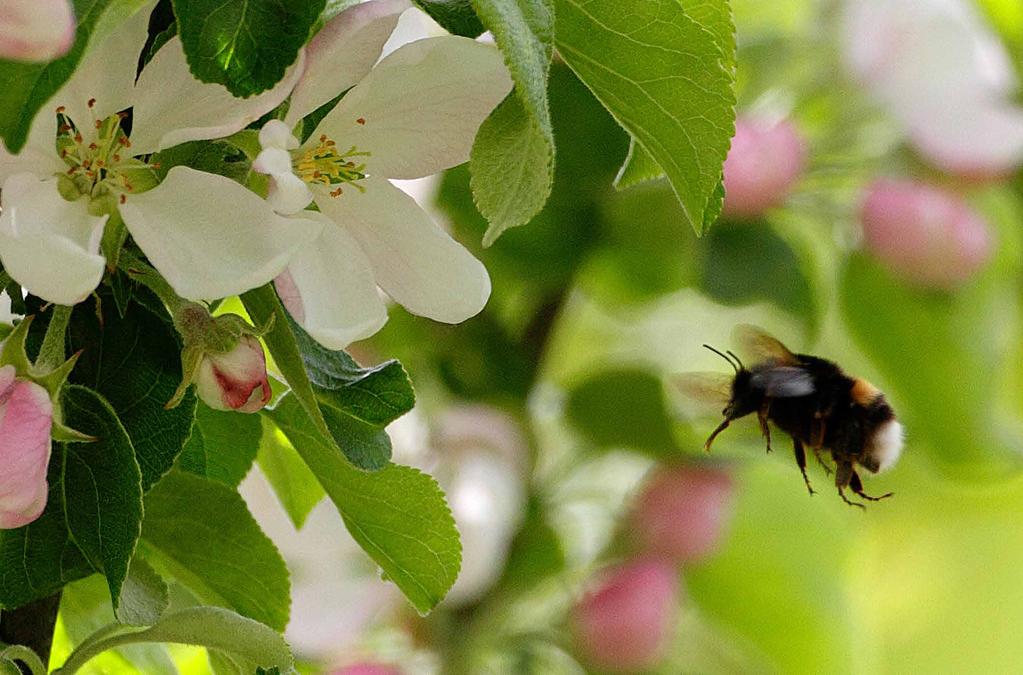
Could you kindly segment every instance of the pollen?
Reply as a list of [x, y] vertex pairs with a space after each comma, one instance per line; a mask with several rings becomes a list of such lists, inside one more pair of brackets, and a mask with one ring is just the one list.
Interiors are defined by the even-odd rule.
[[360, 125], [364, 125], [367, 123], [366, 122], [365, 118], [361, 117], [356, 119], [356, 123]]
[[[354, 162], [351, 158], [370, 156], [369, 152], [359, 151], [354, 145], [344, 152], [339, 152], [335, 141], [322, 134], [317, 146], [302, 153], [292, 164], [297, 176], [307, 183], [328, 186], [352, 185], [361, 191], [365, 189], [357, 183], [367, 177], [366, 164]], [[339, 187], [329, 193], [334, 197], [338, 197], [343, 193]]]

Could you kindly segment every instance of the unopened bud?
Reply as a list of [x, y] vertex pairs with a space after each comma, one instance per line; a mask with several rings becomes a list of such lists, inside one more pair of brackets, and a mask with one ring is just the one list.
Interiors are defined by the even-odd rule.
[[733, 485], [730, 474], [718, 469], [685, 466], [658, 468], [649, 478], [636, 501], [630, 516], [630, 532], [637, 546], [646, 553], [660, 556], [676, 564], [694, 562], [709, 556], [718, 546], [731, 513]]
[[0, 58], [24, 61], [49, 61], [66, 53], [74, 42], [75, 32], [75, 19], [70, 0], [4, 0], [0, 13]]
[[803, 140], [794, 125], [787, 121], [770, 122], [749, 118], [738, 118], [730, 150], [724, 165], [725, 198], [722, 213], [725, 217], [738, 218], [755, 218], [784, 201], [803, 169], [805, 152]]
[[51, 450], [51, 430], [53, 419], [53, 408], [49, 393], [41, 385], [16, 377], [16, 367], [8, 365], [0, 367], [0, 529], [10, 529], [24, 526], [38, 518], [44, 510], [48, 494], [47, 471]]
[[896, 274], [913, 283], [930, 288], [951, 289], [971, 279], [990, 257], [992, 247], [991, 236], [986, 221], [969, 207], [958, 195], [934, 186], [911, 180], [878, 180], [868, 187], [860, 212], [866, 248]]
[[269, 402], [272, 393], [267, 375], [264, 352], [261, 344], [255, 336], [245, 335], [240, 338], [238, 344], [228, 352], [222, 353], [207, 352], [200, 362], [195, 381], [199, 398], [214, 410], [234, 410], [240, 412], [257, 412]]
[[580, 656], [590, 665], [608, 672], [631, 672], [652, 667], [661, 659], [671, 638], [678, 611], [678, 573], [669, 563], [655, 560], [636, 560], [608, 570], [597, 587], [576, 605], [572, 613], [572, 626]]

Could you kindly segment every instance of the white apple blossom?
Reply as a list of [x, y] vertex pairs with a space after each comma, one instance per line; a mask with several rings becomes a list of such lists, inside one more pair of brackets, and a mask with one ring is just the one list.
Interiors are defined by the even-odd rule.
[[903, 125], [916, 149], [937, 167], [956, 174], [995, 175], [1007, 173], [1023, 161], [1023, 108], [1012, 101], [1019, 83], [1005, 47], [978, 14], [975, 6], [963, 0], [846, 0], [842, 18], [843, 51], [847, 67]]
[[[317, 218], [325, 224], [318, 239], [300, 248], [275, 286], [294, 318], [325, 346], [338, 349], [375, 333], [386, 320], [386, 308], [377, 291], [377, 285], [412, 313], [455, 324], [480, 312], [490, 295], [490, 280], [484, 267], [389, 179], [411, 179], [430, 175], [466, 161], [479, 126], [513, 86], [499, 52], [492, 46], [453, 36], [429, 38], [406, 44], [373, 65], [400, 14], [410, 5], [404, 0], [372, 0], [341, 13], [308, 45], [306, 68], [295, 89], [286, 120], [268, 122], [259, 133], [262, 150], [252, 167], [272, 177], [268, 201], [280, 214]], [[302, 144], [293, 134], [292, 126], [348, 87], [352, 87]], [[303, 211], [313, 201], [319, 212]]]
[[[2, 184], [2, 213], [0, 217], [0, 260], [8, 273], [32, 293], [48, 301], [70, 305], [85, 298], [100, 281], [106, 262], [98, 247], [108, 218], [120, 217], [138, 245], [179, 294], [190, 299], [211, 299], [236, 294], [267, 282], [281, 272], [294, 252], [318, 234], [320, 225], [308, 219], [281, 219], [260, 197], [230, 179], [181, 166], [172, 168], [161, 183], [152, 188], [152, 174], [138, 157], [184, 142], [220, 138], [236, 132], [278, 105], [292, 89], [302, 66], [297, 63], [279, 84], [266, 93], [246, 99], [235, 98], [221, 85], [202, 83], [191, 77], [179, 39], [173, 38], [163, 46], [135, 81], [138, 59], [147, 36], [148, 10], [140, 11], [88, 49], [76, 72], [33, 119], [25, 148], [13, 155], [0, 146], [0, 180]], [[123, 132], [118, 113], [132, 108], [131, 138]]]

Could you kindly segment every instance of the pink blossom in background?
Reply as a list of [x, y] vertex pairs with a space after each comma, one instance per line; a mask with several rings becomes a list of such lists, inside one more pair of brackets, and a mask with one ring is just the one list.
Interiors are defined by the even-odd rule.
[[32, 522], [40, 516], [46, 504], [48, 489], [46, 474], [51, 451], [52, 404], [49, 395], [44, 388], [34, 383], [16, 378], [14, 366], [0, 366], [0, 529], [18, 528]]
[[331, 675], [403, 675], [401, 670], [393, 666], [382, 664], [365, 662], [367, 663], [358, 663], [343, 667], [332, 672]]
[[1020, 84], [1005, 46], [969, 0], [845, 0], [840, 24], [843, 55], [847, 69], [902, 126], [915, 149], [936, 168], [969, 179], [1001, 177], [1010, 173], [1023, 162], [1023, 109], [1014, 98]]
[[257, 412], [269, 402], [272, 394], [266, 371], [265, 357], [261, 343], [254, 336], [244, 335], [233, 350], [224, 354], [206, 353], [196, 377], [197, 392], [201, 400], [215, 410], [230, 410], [249, 413]]
[[991, 256], [993, 244], [988, 224], [955, 193], [920, 181], [883, 179], [876, 181], [867, 188], [860, 213], [866, 248], [896, 274], [916, 284], [930, 288], [949, 289], [972, 279]]
[[645, 553], [661, 556], [674, 563], [691, 563], [705, 558], [717, 549], [732, 511], [733, 482], [729, 474], [722, 470], [689, 466], [657, 468], [650, 476], [635, 502], [630, 518], [630, 532], [637, 546]]
[[724, 167], [725, 198], [722, 215], [733, 218], [755, 218], [783, 202], [803, 170], [805, 158], [805, 145], [797, 129], [791, 122], [783, 120], [775, 122], [740, 116], [736, 121], [736, 129]]
[[572, 627], [579, 654], [586, 663], [608, 672], [630, 672], [651, 667], [661, 659], [671, 639], [679, 607], [679, 584], [676, 568], [665, 562], [649, 559], [628, 562], [606, 571], [596, 587], [573, 608], [571, 619]]
[[23, 61], [49, 61], [65, 54], [74, 43], [76, 23], [70, 0], [4, 0], [0, 5], [0, 58]]

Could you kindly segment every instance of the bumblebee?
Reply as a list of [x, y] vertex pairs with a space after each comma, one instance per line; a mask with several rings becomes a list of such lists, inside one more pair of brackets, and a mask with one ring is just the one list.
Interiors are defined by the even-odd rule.
[[[904, 431], [883, 393], [866, 380], [849, 376], [835, 363], [812, 355], [792, 353], [778, 340], [751, 325], [737, 328], [738, 343], [757, 360], [748, 369], [732, 351], [722, 352], [708, 345], [703, 345], [729, 362], [734, 371], [727, 391], [728, 403], [722, 412], [724, 419], [707, 439], [703, 449], [709, 451], [714, 440], [734, 420], [756, 413], [769, 453], [771, 449], [770, 422], [792, 438], [795, 458], [810, 494], [815, 494], [806, 472], [806, 448], [810, 448], [829, 475], [833, 472], [838, 493], [847, 504], [864, 507], [862, 503], [849, 500], [846, 488], [864, 500], [877, 501], [890, 497], [892, 492], [877, 497], [865, 494], [858, 467], [875, 474], [893, 466], [902, 452]], [[692, 386], [700, 377], [682, 382], [691, 393], [708, 390], [706, 383]], [[830, 454], [834, 469], [827, 463], [825, 454]]]

